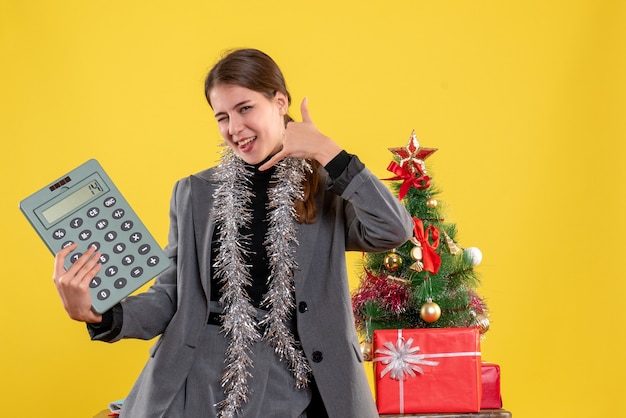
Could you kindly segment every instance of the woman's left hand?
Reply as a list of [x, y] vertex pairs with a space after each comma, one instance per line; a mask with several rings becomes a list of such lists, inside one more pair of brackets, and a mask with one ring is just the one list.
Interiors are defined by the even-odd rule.
[[301, 104], [301, 108], [302, 122], [289, 122], [284, 132], [283, 145], [282, 149], [258, 169], [262, 170], [266, 170], [285, 158], [315, 159], [323, 166], [327, 164], [336, 156], [340, 153], [342, 149], [335, 141], [321, 133], [313, 123], [308, 110], [308, 99], [304, 98]]

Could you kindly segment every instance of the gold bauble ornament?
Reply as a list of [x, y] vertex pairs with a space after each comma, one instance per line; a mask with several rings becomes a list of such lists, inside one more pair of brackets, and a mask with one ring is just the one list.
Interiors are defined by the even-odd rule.
[[489, 330], [490, 324], [489, 318], [487, 316], [479, 314], [480, 315], [476, 315], [475, 320], [475, 325], [478, 329], [480, 333], [480, 334], [484, 334]]
[[370, 341], [365, 340], [360, 343], [360, 347], [362, 355], [364, 361], [372, 361], [373, 359], [373, 353], [372, 342]]
[[428, 298], [426, 303], [422, 306], [420, 312], [420, 316], [425, 322], [432, 323], [436, 321], [440, 318], [441, 314], [441, 309], [437, 303], [433, 302], [431, 298]]
[[383, 261], [384, 267], [389, 271], [394, 272], [399, 270], [402, 265], [402, 257], [394, 251], [389, 253], [385, 256], [385, 257]]
[[429, 208], [434, 209], [437, 205], [438, 204], [437, 200], [431, 197], [426, 200], [426, 206]]

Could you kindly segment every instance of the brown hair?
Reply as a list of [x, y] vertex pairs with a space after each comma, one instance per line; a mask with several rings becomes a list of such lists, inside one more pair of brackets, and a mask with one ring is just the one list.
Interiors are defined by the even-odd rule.
[[[211, 105], [209, 94], [213, 87], [227, 84], [240, 86], [263, 94], [269, 99], [273, 99], [278, 91], [288, 96], [288, 104], [291, 104], [291, 97], [287, 89], [285, 80], [280, 69], [273, 59], [258, 49], [238, 49], [227, 52], [212, 68], [205, 79], [205, 95], [210, 106]], [[319, 165], [318, 161], [312, 160], [311, 165], [313, 169], [312, 173], [307, 173], [304, 184], [304, 196], [302, 201], [296, 201], [295, 206], [299, 223], [314, 224], [317, 211], [315, 196], [319, 187], [318, 171]], [[293, 120], [289, 115], [285, 115], [285, 124]]]

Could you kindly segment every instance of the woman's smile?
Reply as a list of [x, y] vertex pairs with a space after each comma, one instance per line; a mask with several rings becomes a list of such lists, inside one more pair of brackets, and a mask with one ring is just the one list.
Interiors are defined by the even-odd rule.
[[257, 139], [257, 137], [256, 136], [253, 136], [239, 140], [235, 142], [242, 152], [246, 152], [250, 150], [252, 147], [251, 143]]

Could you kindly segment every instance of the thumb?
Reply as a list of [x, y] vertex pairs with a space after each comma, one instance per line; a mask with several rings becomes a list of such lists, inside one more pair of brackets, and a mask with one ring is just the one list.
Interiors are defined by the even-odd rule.
[[308, 109], [308, 97], [305, 97], [302, 102], [300, 107], [302, 119], [302, 123], [303, 122], [313, 123]]

